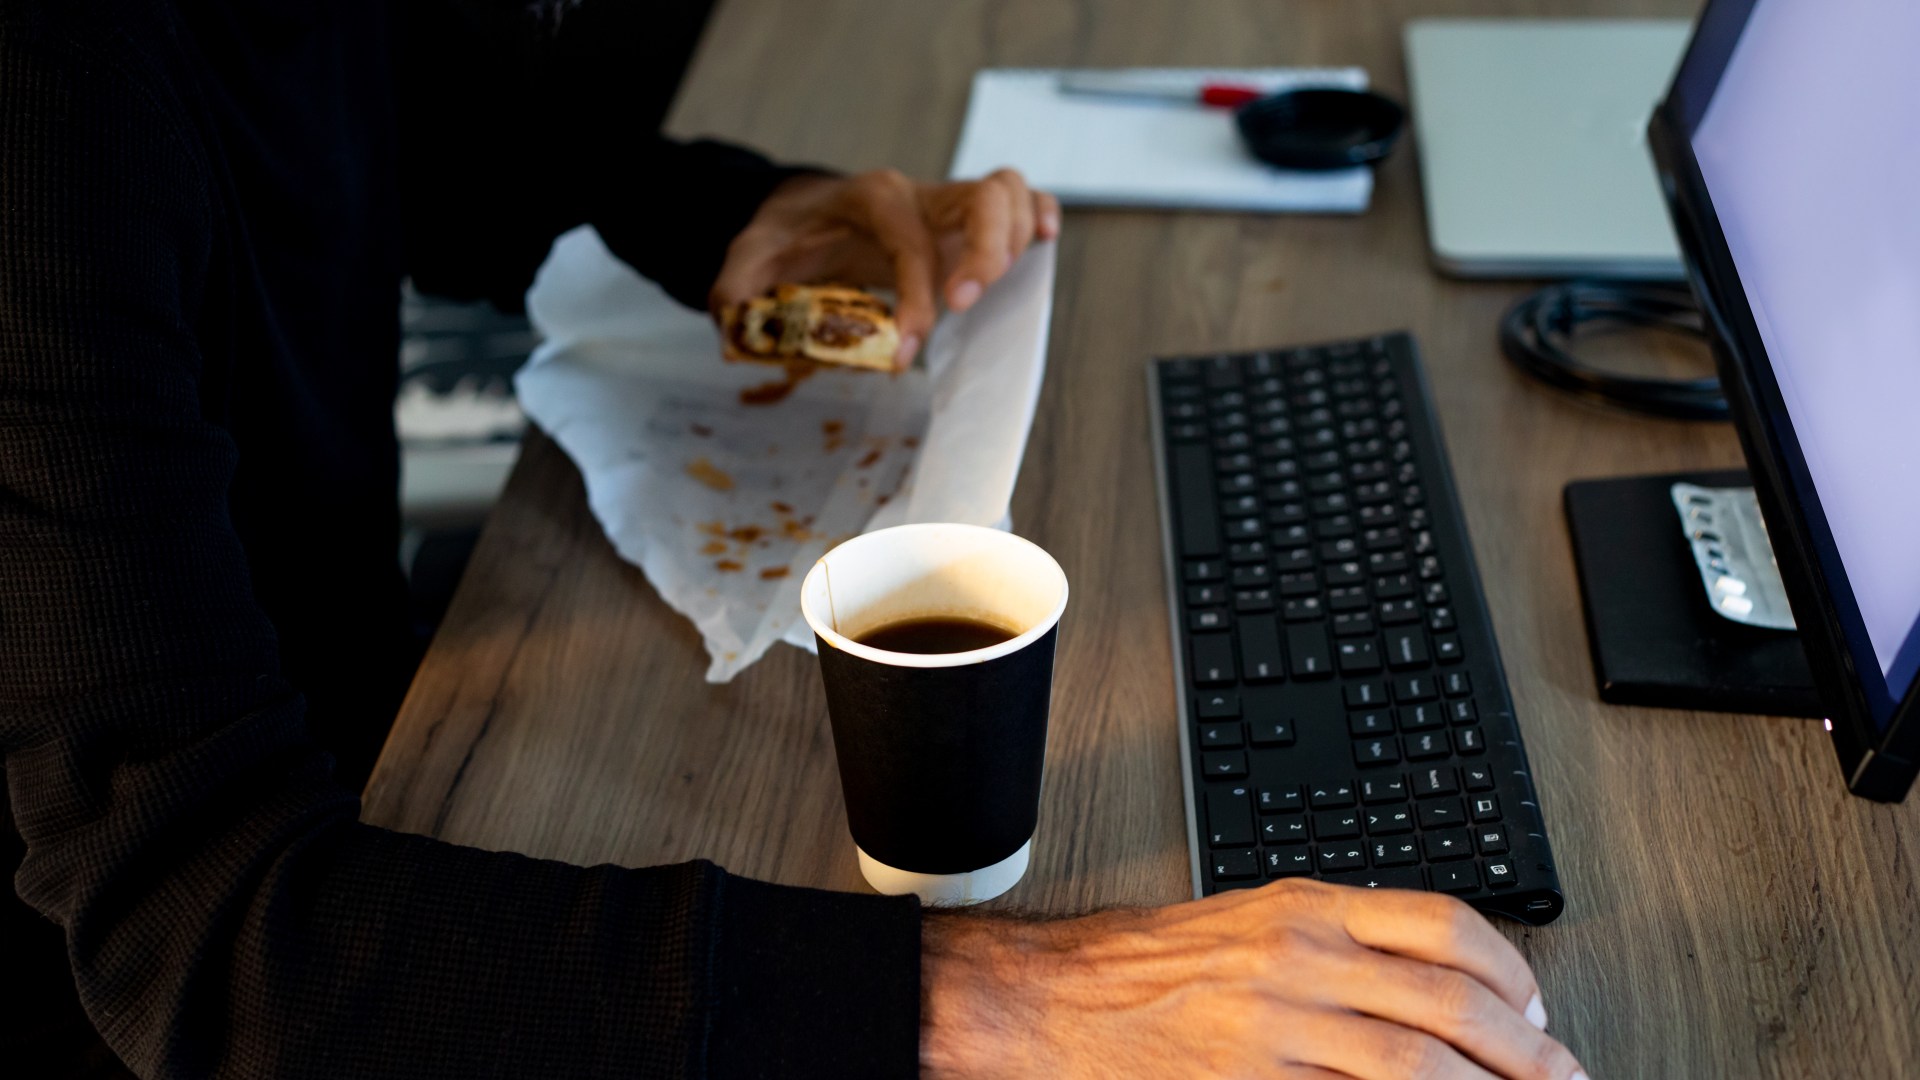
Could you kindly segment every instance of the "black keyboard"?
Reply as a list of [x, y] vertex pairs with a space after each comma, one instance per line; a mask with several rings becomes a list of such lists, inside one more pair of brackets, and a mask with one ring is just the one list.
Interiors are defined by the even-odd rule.
[[1233, 355], [1157, 360], [1149, 369], [1174, 638], [1196, 896], [1295, 875], [1364, 886], [1427, 889], [1458, 895], [1481, 910], [1540, 925], [1560, 915], [1564, 903], [1447, 461], [1411, 337], [1393, 334], [1362, 340]]

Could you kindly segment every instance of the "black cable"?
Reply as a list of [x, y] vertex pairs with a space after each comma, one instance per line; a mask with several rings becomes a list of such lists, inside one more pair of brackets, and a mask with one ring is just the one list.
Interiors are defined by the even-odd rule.
[[1561, 342], [1570, 340], [1582, 324], [1604, 321], [1663, 330], [1705, 340], [1700, 310], [1690, 292], [1683, 286], [1620, 282], [1570, 281], [1551, 285], [1523, 298], [1503, 316], [1499, 330], [1503, 353], [1526, 374], [1583, 399], [1643, 413], [1679, 419], [1724, 420], [1730, 415], [1717, 378], [1665, 379], [1626, 375], [1601, 369], [1577, 360]]

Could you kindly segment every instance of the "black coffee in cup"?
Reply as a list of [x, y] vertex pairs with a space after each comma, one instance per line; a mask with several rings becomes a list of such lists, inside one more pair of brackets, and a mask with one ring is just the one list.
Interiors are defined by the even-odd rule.
[[1067, 601], [1066, 579], [1054, 559], [1030, 542], [995, 529], [930, 523], [882, 530], [851, 539], [823, 556], [802, 585], [802, 610], [816, 636], [843, 793], [863, 875], [881, 893], [914, 893], [930, 904], [963, 904], [989, 899], [1013, 887], [1027, 868], [1040, 798], [1057, 624]]
[[903, 619], [864, 633], [856, 639], [861, 644], [884, 651], [919, 654], [956, 653], [991, 647], [1017, 636], [1018, 632], [989, 621], [962, 617], [933, 615]]

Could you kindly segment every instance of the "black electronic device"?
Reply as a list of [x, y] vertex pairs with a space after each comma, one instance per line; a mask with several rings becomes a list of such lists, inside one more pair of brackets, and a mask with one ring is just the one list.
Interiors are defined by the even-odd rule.
[[1245, 144], [1254, 157], [1278, 167], [1299, 170], [1327, 170], [1374, 164], [1389, 155], [1404, 128], [1405, 111], [1397, 102], [1373, 92], [1332, 88], [1306, 88], [1285, 91], [1256, 99], [1236, 109], [1235, 122]]
[[1911, 199], [1920, 143], [1908, 136], [1920, 121], [1920, 79], [1912, 67], [1911, 45], [1920, 38], [1920, 7], [1803, 0], [1710, 0], [1648, 134], [1693, 287], [1704, 310], [1718, 367], [1787, 594], [1848, 786], [1855, 794], [1888, 801], [1903, 799], [1920, 765], [1920, 474], [1920, 444], [1911, 415], [1920, 394], [1920, 329], [1913, 285], [1920, 277], [1920, 232]]
[[1745, 488], [1751, 485], [1744, 471], [1718, 471], [1581, 480], [1566, 485], [1564, 504], [1577, 567], [1596, 681], [1601, 700], [1618, 704], [1819, 718], [1825, 715], [1797, 633], [1756, 626], [1729, 619], [1714, 610], [1674, 506], [1672, 490], [1676, 481], [1712, 488]]
[[1364, 886], [1416, 888], [1454, 893], [1480, 909], [1538, 925], [1559, 916], [1564, 905], [1530, 771], [1441, 439], [1412, 340], [1403, 333], [1368, 339], [1242, 354], [1154, 361], [1149, 384], [1171, 614], [1195, 896], [1297, 875]]

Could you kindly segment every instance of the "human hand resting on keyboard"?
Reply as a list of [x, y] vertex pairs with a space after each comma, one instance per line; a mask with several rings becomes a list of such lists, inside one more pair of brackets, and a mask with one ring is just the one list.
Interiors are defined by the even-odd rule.
[[829, 280], [859, 285], [891, 285], [897, 292], [896, 318], [901, 339], [894, 366], [907, 367], [931, 331], [937, 314], [936, 287], [948, 308], [962, 312], [977, 302], [984, 289], [1004, 274], [1035, 239], [1053, 239], [1060, 231], [1060, 206], [1052, 195], [1031, 190], [1017, 171], [1003, 168], [977, 181], [918, 182], [890, 169], [844, 177], [802, 174], [776, 187], [730, 247], [709, 299], [716, 315], [760, 295], [777, 284]]
[[1130, 909], [1050, 921], [963, 914], [930, 914], [923, 922], [922, 1066], [927, 1078], [1029, 1076], [1053, 1079], [1199, 1076], [1385, 1080], [1586, 1080], [1572, 1054], [1544, 1032], [1546, 1018], [1535, 978], [1519, 951], [1466, 904], [1438, 894], [1391, 890], [1376, 891], [1291, 879], [1158, 909]]

